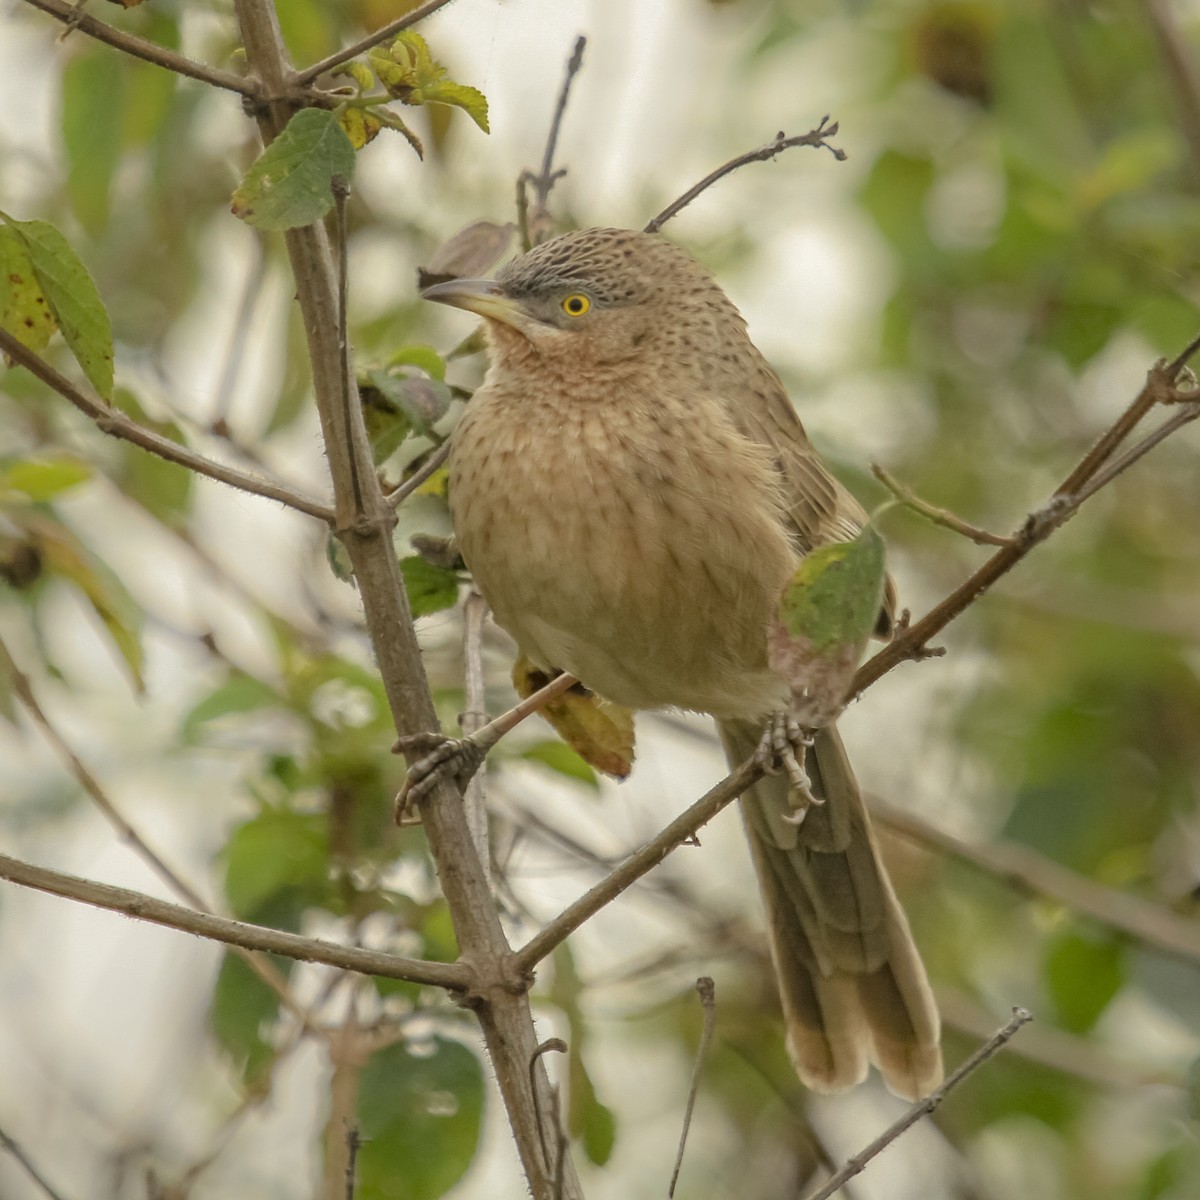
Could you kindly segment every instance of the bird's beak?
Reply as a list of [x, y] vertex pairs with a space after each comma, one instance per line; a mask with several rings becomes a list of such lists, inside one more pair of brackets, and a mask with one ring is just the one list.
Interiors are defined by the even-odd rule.
[[422, 291], [421, 295], [424, 299], [457, 307], [503, 323], [521, 330], [529, 322], [529, 316], [519, 302], [508, 296], [501, 285], [495, 281], [484, 279], [456, 279], [434, 285]]

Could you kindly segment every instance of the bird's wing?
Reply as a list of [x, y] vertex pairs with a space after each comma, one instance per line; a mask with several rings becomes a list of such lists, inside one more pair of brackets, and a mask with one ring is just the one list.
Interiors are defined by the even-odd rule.
[[[867, 513], [846, 488], [829, 471], [811, 443], [778, 375], [760, 358], [751, 387], [753, 393], [739, 398], [740, 402], [726, 405], [741, 435], [770, 450], [778, 474], [784, 507], [797, 548], [804, 553], [826, 543], [853, 539], [868, 521]], [[890, 630], [895, 606], [894, 586], [889, 576], [878, 633], [886, 636]]]

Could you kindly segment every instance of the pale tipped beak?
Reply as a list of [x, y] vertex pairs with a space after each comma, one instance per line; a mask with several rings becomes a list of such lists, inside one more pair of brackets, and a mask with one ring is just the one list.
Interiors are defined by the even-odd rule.
[[480, 279], [458, 279], [433, 285], [420, 293], [423, 299], [454, 306], [509, 325], [519, 329], [528, 323], [529, 317], [521, 304], [506, 294], [502, 286], [494, 280]]

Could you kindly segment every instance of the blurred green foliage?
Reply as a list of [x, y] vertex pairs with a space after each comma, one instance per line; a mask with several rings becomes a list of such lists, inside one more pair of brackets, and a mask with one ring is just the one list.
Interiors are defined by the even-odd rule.
[[[850, 154], [844, 203], [887, 259], [886, 281], [871, 299], [872, 345], [848, 349], [832, 378], [787, 378], [796, 395], [876, 391], [907, 398], [887, 466], [926, 499], [999, 532], [1020, 526], [1139, 387], [1140, 373], [1200, 332], [1200, 102], [1163, 48], [1195, 58], [1200, 31], [1191, 13], [1121, 0], [822, 0], [695, 2], [698, 19], [727, 21], [747, 105], [792, 120], [792, 98], [755, 90], [835, 40], [864, 72], [847, 86], [840, 141]], [[5, 628], [44, 693], [87, 700], [94, 684], [73, 661], [79, 638], [110, 647], [134, 687], [170, 690], [178, 716], [166, 752], [182, 774], [217, 755], [236, 759], [237, 816], [214, 833], [222, 904], [240, 918], [450, 961], [457, 951], [420, 831], [394, 826], [391, 800], [402, 778], [384, 696], [356, 622], [352, 588], [331, 578], [317, 534], [286, 591], [295, 603], [264, 599], [253, 548], [225, 567], [257, 654], [226, 649], [238, 639], [107, 563], [120, 548], [95, 522], [145, 540], [144, 561], [160, 564], [219, 541], [189, 473], [110, 440], [16, 369], [0, 382], [0, 602]], [[967, 826], [1019, 842], [1102, 883], [1191, 916], [1200, 872], [1200, 606], [1200, 487], [1194, 430], [1164, 445], [1086, 509], [944, 636], [958, 670], [920, 734], [964, 781]], [[1200, 1053], [1200, 966], [1167, 960], [1088, 919], [1010, 890], [992, 876], [888, 843], [907, 908], [946, 1004], [952, 1063], [1017, 1001], [1036, 1011], [1038, 1023], [944, 1107], [938, 1120], [955, 1164], [922, 1195], [1031, 1197], [1021, 1165], [1038, 1160], [1044, 1194], [1072, 1200], [1190, 1200], [1200, 1177], [1194, 1061]], [[87, 265], [114, 320], [120, 409], [173, 440], [285, 471], [298, 453], [317, 457], [299, 320], [283, 308], [243, 319], [278, 362], [274, 383], [232, 415], [218, 398], [172, 392], [179, 328], [204, 323], [212, 272], [290, 293], [280, 238], [262, 240], [258, 272], [228, 211], [232, 190], [260, 152], [252, 122], [229, 117], [235, 101], [89, 42], [77, 30], [62, 49], [57, 159], [17, 217], [54, 223]], [[668, 999], [626, 1019], [623, 1036], [689, 1062], [700, 1033], [691, 980], [715, 955], [733, 956], [737, 984], [724, 990], [700, 1104], [724, 1158], [682, 1177], [681, 1197], [776, 1197], [802, 1189], [823, 1156], [785, 1057], [762, 943], [699, 894], [666, 895], [690, 932], [669, 960]], [[329, 983], [322, 1020], [356, 1018], [381, 1036], [359, 1065], [360, 1197], [438, 1197], [464, 1176], [478, 1148], [485, 1085], [473, 1021], [432, 989], [380, 979], [348, 996]], [[352, 340], [375, 388], [369, 415], [379, 465], [396, 483], [449, 431], [457, 397], [407, 277], [352, 318]], [[630, 1126], [593, 1057], [608, 1024], [589, 1006], [587, 971], [562, 947], [539, 996], [568, 1032], [566, 1123], [592, 1165], [616, 1171]], [[214, 975], [210, 1023], [217, 1058], [246, 1099], [270, 1096], [297, 1032], [277, 993], [230, 954]], [[439, 479], [404, 506], [397, 546], [414, 609], [434, 649], [429, 672], [447, 721], [462, 707], [458, 660], [441, 643], [461, 575], [409, 552], [412, 532], [446, 533], [443, 488]], [[894, 513], [884, 524], [893, 566], [919, 596], [934, 600], [964, 577], [985, 553], [943, 529]], [[289, 47], [302, 63], [326, 55], [405, 8], [387, 0], [291, 0], [277, 7]], [[350, 202], [351, 256], [384, 233], [416, 263], [452, 231], [440, 208], [395, 212], [366, 187]], [[536, 739], [501, 751], [501, 759], [594, 796], [597, 777], [571, 749]], [[206, 658], [183, 693], [146, 670], [149, 630], [182, 625]], [[103, 17], [172, 49], [182, 44], [175, 8], [153, 4]], [[453, 140], [479, 132], [441, 114], [423, 130], [433, 168], [454, 171]], [[214, 17], [189, 51], [220, 65], [236, 52], [233, 25]], [[882, 498], [860, 459], [840, 466], [865, 501]], [[750, 230], [724, 245], [732, 261], [754, 246]], [[45, 355], [69, 373], [72, 359], [58, 338]], [[660, 1194], [636, 1171], [621, 1194]], [[3, 676], [0, 719], [19, 719]], [[662, 202], [687, 184], [662, 174]], [[497, 662], [494, 700], [511, 695]], [[747, 119], [732, 152], [756, 141]], [[209, 331], [213, 359], [232, 351]], [[303, 969], [271, 960], [292, 983]]]

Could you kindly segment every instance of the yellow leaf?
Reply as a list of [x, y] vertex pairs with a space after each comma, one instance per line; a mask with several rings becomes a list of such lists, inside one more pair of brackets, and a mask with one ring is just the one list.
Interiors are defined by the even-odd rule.
[[[579, 685], [540, 709], [540, 713], [562, 738], [593, 768], [614, 778], [624, 779], [632, 768], [635, 753], [633, 713], [629, 710], [602, 700]], [[522, 654], [513, 665], [513, 680], [516, 691], [524, 699], [549, 682], [552, 677], [539, 669]]]

